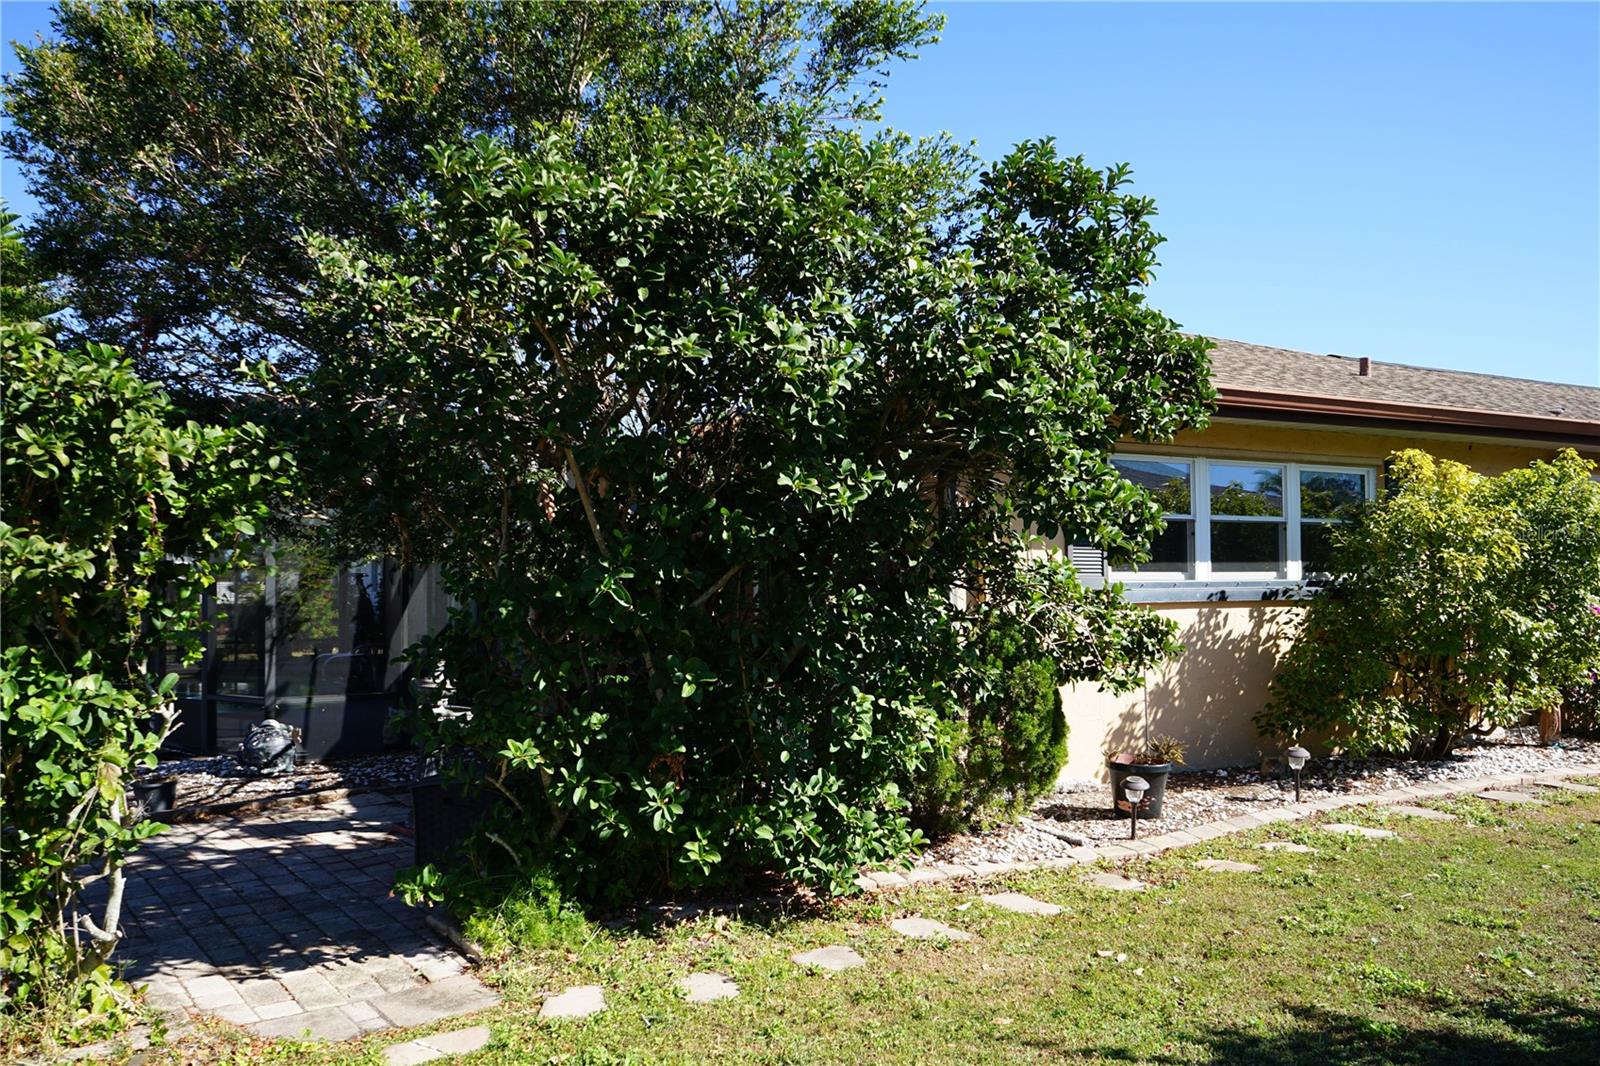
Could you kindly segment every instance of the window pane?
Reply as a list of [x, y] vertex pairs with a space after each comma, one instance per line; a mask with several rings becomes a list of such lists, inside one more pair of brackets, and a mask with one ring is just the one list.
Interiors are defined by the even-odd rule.
[[1327, 573], [1331, 554], [1331, 541], [1332, 525], [1327, 523], [1304, 523], [1301, 527], [1301, 550], [1304, 575], [1308, 577]]
[[1115, 458], [1112, 464], [1124, 478], [1150, 492], [1167, 514], [1187, 515], [1191, 513], [1192, 499], [1190, 487], [1191, 479], [1191, 467], [1189, 463], [1126, 458]]
[[1358, 472], [1301, 471], [1300, 476], [1301, 516], [1309, 518], [1334, 518], [1343, 517], [1366, 500], [1366, 475]]
[[302, 546], [279, 556], [277, 604], [277, 695], [284, 700], [302, 700], [308, 696], [341, 695], [381, 691], [387, 657], [382, 622], [383, 567], [376, 561], [347, 565], [314, 547]]
[[1190, 572], [1194, 553], [1194, 521], [1169, 519], [1165, 529], [1152, 540], [1152, 556], [1150, 561], [1135, 568], [1140, 574], [1166, 573], [1182, 575]]
[[217, 695], [262, 696], [264, 687], [265, 604], [264, 595], [265, 570], [251, 561], [225, 572], [217, 582], [213, 592], [216, 612], [213, 636], [213, 655], [207, 666], [210, 673], [210, 691]]
[[1260, 522], [1235, 522], [1219, 521], [1211, 524], [1211, 560], [1213, 573], [1242, 572], [1282, 572], [1285, 566], [1286, 552], [1286, 526], [1282, 523]]
[[1216, 515], [1253, 516], [1275, 516], [1283, 514], [1283, 467], [1212, 463], [1210, 469], [1211, 511]]

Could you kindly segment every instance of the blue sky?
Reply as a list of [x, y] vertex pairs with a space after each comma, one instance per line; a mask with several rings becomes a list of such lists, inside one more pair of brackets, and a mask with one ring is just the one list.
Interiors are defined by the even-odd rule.
[[[890, 80], [886, 120], [915, 135], [947, 130], [994, 158], [1018, 140], [1048, 136], [1094, 163], [1131, 162], [1138, 191], [1156, 198], [1167, 243], [1152, 299], [1187, 328], [1214, 335], [1313, 351], [1589, 384], [1600, 384], [1600, 4], [996, 4], [938, 5], [950, 19], [942, 42]], [[7, 1], [0, 10], [0, 30], [7, 41], [48, 28], [48, 7]], [[4, 194], [18, 210], [29, 206], [10, 161], [3, 173]]]

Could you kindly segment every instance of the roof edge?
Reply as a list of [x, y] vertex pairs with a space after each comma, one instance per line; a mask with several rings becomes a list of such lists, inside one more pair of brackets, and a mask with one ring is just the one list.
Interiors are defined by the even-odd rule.
[[1600, 421], [1439, 406], [1360, 398], [1315, 395], [1254, 388], [1217, 385], [1219, 414], [1230, 410], [1296, 416], [1325, 416], [1348, 419], [1430, 425], [1448, 428], [1486, 431], [1493, 434], [1524, 433], [1577, 441], [1600, 441]]

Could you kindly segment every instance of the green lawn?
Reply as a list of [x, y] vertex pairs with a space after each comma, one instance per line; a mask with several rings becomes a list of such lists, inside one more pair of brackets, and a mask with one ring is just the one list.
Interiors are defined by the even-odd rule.
[[[1153, 886], [1141, 895], [1090, 889], [1070, 870], [991, 881], [1063, 905], [1068, 911], [1052, 919], [1011, 915], [984, 905], [973, 887], [938, 887], [846, 902], [822, 916], [707, 918], [665, 930], [583, 930], [567, 949], [519, 953], [487, 973], [505, 992], [507, 1003], [487, 1016], [496, 1040], [469, 1063], [766, 1062], [1187, 1062], [1340, 1063], [1600, 1061], [1600, 796], [1550, 795], [1550, 806], [1512, 809], [1469, 800], [1437, 804], [1464, 817], [1457, 823], [1422, 822], [1364, 809], [1329, 818], [1395, 828], [1401, 841], [1349, 839], [1317, 832], [1315, 825], [1279, 826], [1193, 848], [1130, 868]], [[251, 1043], [220, 1025], [207, 1031], [214, 1056], [239, 1063], [375, 1061], [391, 1035], [333, 1049]], [[604, 985], [610, 1009], [586, 1021], [541, 1024], [534, 1015], [543, 996], [581, 982]], [[699, 1007], [681, 1002], [672, 981], [693, 969], [721, 970], [741, 984], [740, 998]], [[787, 960], [794, 951], [831, 943], [849, 944], [868, 959], [867, 967], [833, 976], [803, 973]], [[924, 915], [979, 934], [971, 943], [906, 942], [885, 928], [890, 917]], [[1260, 874], [1204, 873], [1190, 865], [1202, 856], [1244, 859], [1264, 866]], [[1252, 844], [1276, 836], [1315, 845], [1313, 855], [1259, 851]]]

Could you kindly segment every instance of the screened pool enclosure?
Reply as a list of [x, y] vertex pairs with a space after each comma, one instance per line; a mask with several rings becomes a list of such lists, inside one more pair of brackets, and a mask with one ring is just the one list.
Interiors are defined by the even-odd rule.
[[204, 653], [198, 662], [181, 663], [168, 648], [157, 668], [178, 674], [179, 722], [168, 746], [191, 754], [230, 753], [254, 724], [273, 717], [301, 729], [304, 755], [316, 759], [373, 753], [384, 747], [384, 724], [400, 703], [409, 679], [400, 657], [406, 647], [445, 621], [445, 608], [431, 571], [403, 567], [390, 558], [351, 562], [334, 559], [312, 547], [282, 544], [242, 556], [211, 589], [204, 602]]

